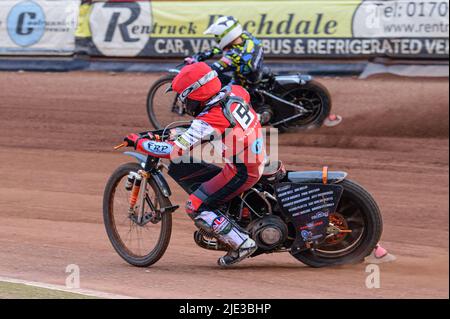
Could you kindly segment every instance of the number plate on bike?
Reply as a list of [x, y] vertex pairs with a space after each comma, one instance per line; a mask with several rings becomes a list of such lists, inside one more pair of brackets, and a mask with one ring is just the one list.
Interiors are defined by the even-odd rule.
[[292, 247], [294, 251], [309, 248], [307, 244], [318, 243], [326, 238], [329, 221], [329, 216], [336, 211], [339, 202], [343, 191], [343, 187], [339, 185], [311, 184], [283, 183], [278, 186], [276, 190], [277, 198], [283, 213], [294, 225], [296, 232], [296, 238]]

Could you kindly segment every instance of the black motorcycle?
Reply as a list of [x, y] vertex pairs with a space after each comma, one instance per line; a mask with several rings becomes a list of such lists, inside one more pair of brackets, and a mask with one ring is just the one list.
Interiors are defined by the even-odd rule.
[[[244, 229], [257, 242], [258, 250], [250, 257], [255, 257], [262, 254], [287, 252], [300, 261], [312, 267], [320, 267], [360, 262], [374, 249], [380, 238], [382, 231], [382, 219], [378, 206], [370, 194], [362, 187], [346, 178], [348, 173], [328, 171], [326, 167], [321, 171], [286, 171], [281, 161], [267, 166], [263, 177], [254, 187], [232, 201], [221, 212], [226, 214]], [[133, 157], [138, 161], [121, 165], [112, 175], [107, 183], [104, 194], [103, 207], [104, 222], [108, 236], [117, 253], [129, 264], [140, 267], [147, 267], [157, 262], [164, 254], [169, 244], [172, 230], [172, 215], [179, 207], [172, 204], [170, 198], [172, 193], [163, 173], [163, 169], [168, 169], [168, 173], [189, 194], [195, 191], [201, 183], [208, 180], [221, 170], [212, 164], [180, 164], [171, 163], [169, 167], [156, 158], [133, 152], [124, 153]], [[212, 235], [200, 230], [194, 233], [194, 241], [199, 247], [209, 250], [228, 250], [228, 247], [214, 239]], [[154, 131], [153, 136], [160, 136], [161, 140], [168, 138], [164, 131]], [[127, 145], [122, 143], [116, 149]]]
[[[320, 127], [330, 114], [332, 106], [331, 98], [327, 89], [308, 75], [274, 75], [269, 69], [265, 67], [259, 81], [251, 87], [246, 87], [251, 95], [251, 104], [259, 114], [269, 114], [269, 120], [266, 124], [284, 131], [290, 128], [310, 129]], [[165, 94], [166, 91], [184, 63], [175, 68], [168, 70], [169, 74], [165, 75], [154, 83], [149, 92], [147, 99], [147, 113], [150, 121], [156, 129], [163, 129], [173, 122], [186, 121], [187, 115], [183, 106], [178, 100], [176, 92]]]

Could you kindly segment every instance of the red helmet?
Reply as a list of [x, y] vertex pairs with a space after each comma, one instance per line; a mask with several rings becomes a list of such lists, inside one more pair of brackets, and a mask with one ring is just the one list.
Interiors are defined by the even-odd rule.
[[210, 66], [203, 62], [185, 66], [175, 78], [172, 83], [172, 89], [178, 93], [181, 102], [186, 105], [187, 112], [194, 116], [198, 115], [200, 113], [202, 104], [207, 101], [220, 92], [222, 85], [219, 79], [216, 71], [212, 70]]

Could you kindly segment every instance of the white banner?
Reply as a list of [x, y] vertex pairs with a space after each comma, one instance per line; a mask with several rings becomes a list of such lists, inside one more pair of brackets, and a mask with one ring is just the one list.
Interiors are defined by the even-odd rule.
[[358, 8], [353, 19], [353, 37], [376, 38], [449, 38], [449, 0], [387, 0], [382, 1], [376, 0], [365, 0]]
[[68, 55], [73, 54], [75, 48], [75, 32], [77, 25], [79, 12], [80, 0], [2, 0], [0, 3], [0, 55], [45, 55], [52, 54]]
[[100, 52], [106, 56], [137, 56], [146, 46], [149, 40], [149, 35], [151, 32], [153, 22], [150, 2], [97, 2], [93, 4], [90, 16], [90, 27], [92, 34], [92, 40]]

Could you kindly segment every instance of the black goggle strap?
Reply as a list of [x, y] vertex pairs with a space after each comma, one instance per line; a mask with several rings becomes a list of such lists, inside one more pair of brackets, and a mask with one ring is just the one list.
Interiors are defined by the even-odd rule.
[[235, 96], [230, 96], [226, 102], [222, 104], [223, 112], [225, 117], [229, 122], [231, 127], [233, 128], [237, 126], [237, 123], [231, 111], [231, 109], [232, 105], [236, 103], [242, 105], [247, 111], [250, 110], [250, 106], [247, 104], [243, 98]]
[[189, 95], [198, 89], [211, 81], [219, 75], [217, 73], [214, 69], [197, 81], [184, 90], [178, 97], [181, 102], [185, 103]]

